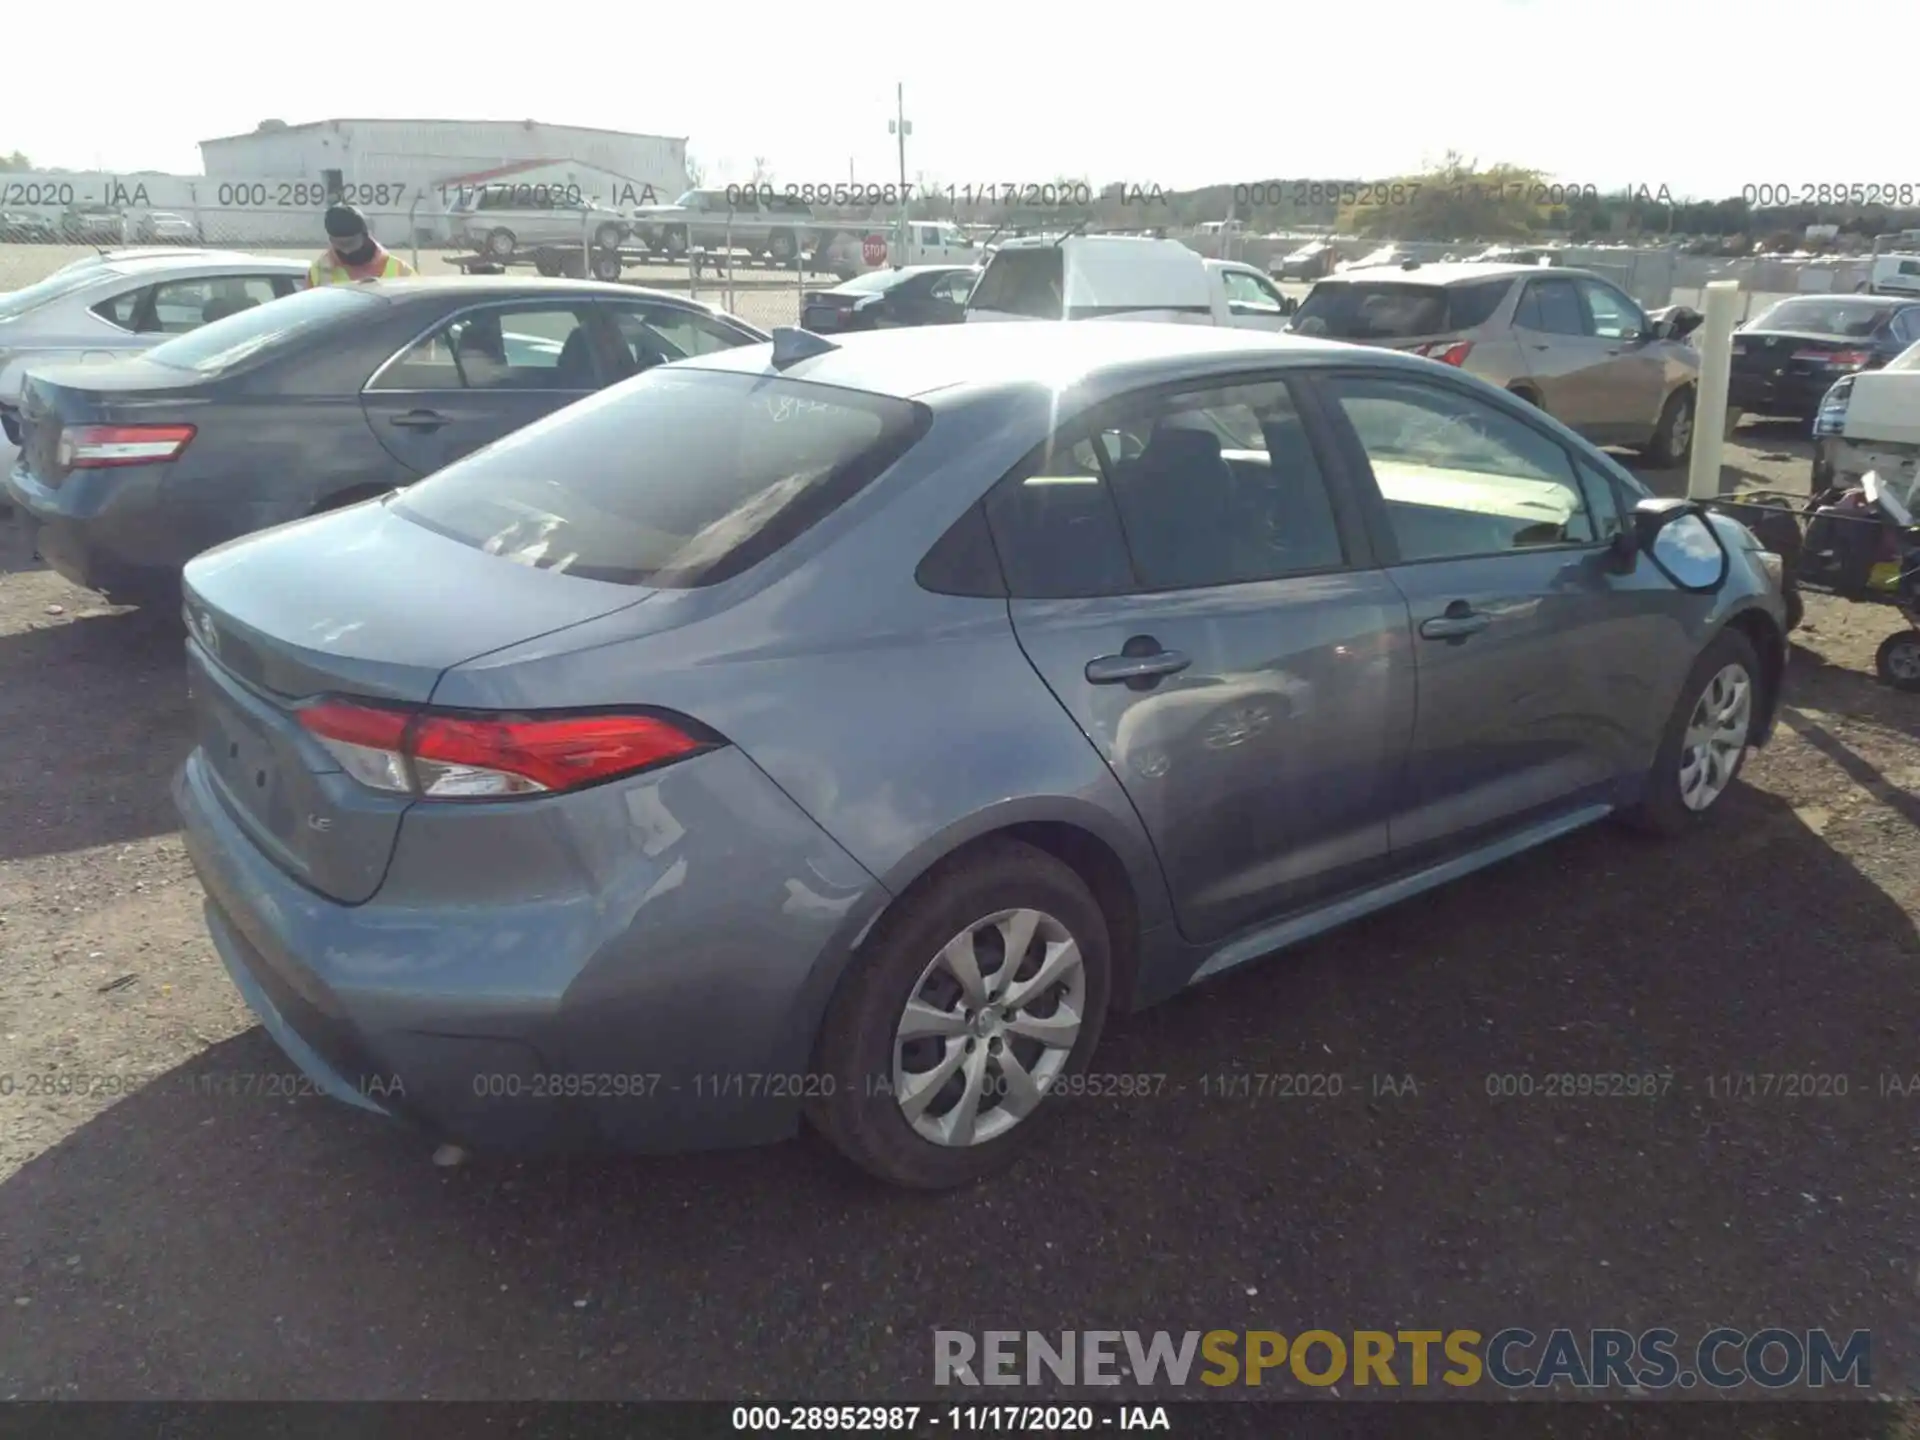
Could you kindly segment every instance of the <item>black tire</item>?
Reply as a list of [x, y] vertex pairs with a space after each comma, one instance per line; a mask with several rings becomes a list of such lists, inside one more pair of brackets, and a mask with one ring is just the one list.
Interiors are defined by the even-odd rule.
[[1825, 441], [1816, 441], [1810, 476], [1810, 493], [1814, 496], [1819, 496], [1832, 487], [1834, 480], [1834, 471]]
[[1690, 457], [1694, 433], [1695, 396], [1691, 387], [1684, 387], [1668, 397], [1651, 438], [1641, 452], [1647, 462], [1659, 468], [1674, 468], [1687, 463]]
[[[1640, 801], [1620, 815], [1634, 829], [1661, 836], [1680, 836], [1694, 831], [1721, 810], [1725, 794], [1737, 780], [1766, 701], [1764, 672], [1751, 640], [1739, 630], [1725, 629], [1703, 650], [1689, 672], [1664, 733]], [[1744, 668], [1749, 689], [1750, 707], [1747, 740], [1734, 757], [1721, 789], [1702, 809], [1689, 808], [1682, 796], [1680, 777], [1685, 738], [1697, 708], [1703, 704], [1709, 684], [1730, 664]]]
[[669, 259], [677, 259], [685, 255], [690, 248], [689, 236], [685, 227], [673, 226], [666, 229], [662, 234], [660, 248]]
[[1768, 550], [1782, 557], [1785, 576], [1790, 589], [1797, 573], [1804, 541], [1800, 526], [1792, 511], [1782, 506], [1770, 506], [1752, 521], [1749, 528]]
[[1882, 681], [1893, 688], [1909, 693], [1920, 692], [1920, 632], [1910, 628], [1890, 635], [1879, 645], [1875, 658], [1876, 673]]
[[612, 222], [607, 222], [600, 225], [594, 233], [593, 247], [602, 251], [616, 251], [624, 237], [623, 228]]
[[891, 1091], [896, 1025], [930, 963], [955, 938], [992, 916], [1017, 907], [1037, 910], [1061, 923], [1079, 947], [1085, 978], [1081, 1024], [1054, 1086], [1083, 1071], [1100, 1038], [1111, 988], [1110, 942], [1104, 915], [1087, 887], [1069, 867], [1041, 850], [1014, 841], [992, 841], [943, 863], [921, 880], [862, 946], [836, 990], [816, 1041], [813, 1067], [827, 1093], [809, 1102], [808, 1117], [815, 1129], [844, 1156], [876, 1178], [910, 1189], [939, 1190], [969, 1184], [1006, 1168], [1044, 1130], [1064, 1104], [1040, 1100], [1038, 1107], [998, 1137], [962, 1147], [939, 1144], [915, 1132]]
[[499, 260], [509, 259], [514, 253], [517, 247], [517, 239], [513, 232], [503, 227], [498, 227], [488, 233], [485, 243], [487, 254]]
[[623, 271], [623, 263], [620, 256], [615, 252], [604, 250], [593, 254], [589, 268], [592, 278], [605, 282], [617, 281], [621, 278]]
[[543, 249], [535, 253], [534, 266], [539, 275], [549, 278], [559, 277], [562, 273], [562, 262], [558, 253], [549, 249]]
[[1783, 593], [1786, 627], [1789, 634], [1797, 630], [1804, 621], [1805, 608], [1803, 596], [1797, 586], [1789, 585]]
[[797, 252], [798, 247], [795, 236], [790, 231], [780, 230], [771, 233], [768, 239], [766, 253], [775, 264], [784, 265], [791, 262]]
[[1531, 406], [1544, 412], [1546, 408], [1540, 396], [1533, 390], [1523, 387], [1514, 389], [1510, 392]]

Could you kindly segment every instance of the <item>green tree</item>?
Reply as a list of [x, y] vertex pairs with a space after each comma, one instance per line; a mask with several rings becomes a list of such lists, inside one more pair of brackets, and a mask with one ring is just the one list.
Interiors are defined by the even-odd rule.
[[1540, 171], [1501, 163], [1484, 168], [1457, 152], [1449, 152], [1443, 160], [1420, 173], [1371, 183], [1362, 203], [1341, 205], [1338, 222], [1341, 229], [1377, 238], [1450, 240], [1520, 238], [1546, 227], [1550, 208], [1540, 200], [1550, 182]]
[[0, 157], [0, 172], [13, 172], [30, 171], [35, 168], [27, 155], [23, 152], [17, 150]]

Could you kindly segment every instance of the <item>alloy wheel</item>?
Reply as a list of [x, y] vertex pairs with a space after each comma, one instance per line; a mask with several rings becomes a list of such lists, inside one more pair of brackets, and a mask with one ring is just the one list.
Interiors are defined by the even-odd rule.
[[1897, 643], [1891, 643], [1883, 646], [1883, 662], [1890, 679], [1909, 685], [1920, 685], [1920, 637], [1896, 636]]
[[1708, 809], [1728, 787], [1751, 734], [1753, 691], [1751, 678], [1744, 666], [1730, 663], [1717, 672], [1702, 691], [1690, 718], [1682, 746], [1679, 779], [1681, 797], [1688, 809], [1698, 812]]
[[1059, 919], [1024, 907], [983, 917], [950, 940], [921, 972], [896, 1025], [892, 1088], [901, 1112], [918, 1135], [938, 1145], [960, 1147], [983, 1144], [1007, 1133], [1033, 1112], [1068, 1064], [1086, 1012], [1088, 975], [1078, 943]]

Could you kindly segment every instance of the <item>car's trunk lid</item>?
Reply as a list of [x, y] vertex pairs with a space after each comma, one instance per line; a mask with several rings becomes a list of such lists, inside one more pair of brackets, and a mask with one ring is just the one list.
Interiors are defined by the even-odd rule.
[[20, 462], [30, 477], [51, 489], [60, 487], [70, 472], [60, 458], [62, 433], [80, 425], [194, 424], [194, 413], [207, 403], [202, 375], [137, 358], [111, 362], [61, 365], [26, 376], [14, 426], [19, 432]]
[[1857, 356], [1873, 349], [1871, 339], [1801, 331], [1739, 330], [1733, 335], [1731, 369], [1735, 375], [1780, 378], [1828, 374], [1835, 356]]
[[872, 292], [808, 291], [802, 296], [801, 327], [817, 332], [840, 328], [860, 302], [871, 297]]
[[465, 661], [641, 603], [653, 592], [645, 588], [584, 580], [526, 567], [434, 534], [374, 501], [235, 541], [198, 557], [186, 569], [184, 592], [198, 746], [238, 822], [282, 869], [317, 891], [350, 904], [368, 900], [381, 883], [408, 799], [360, 785], [298, 721], [300, 707], [324, 695], [423, 705], [446, 670]]

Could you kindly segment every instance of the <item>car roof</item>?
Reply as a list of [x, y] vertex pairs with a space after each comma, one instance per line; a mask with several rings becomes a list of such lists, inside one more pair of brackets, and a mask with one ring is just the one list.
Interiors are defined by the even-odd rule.
[[560, 278], [499, 276], [430, 276], [368, 282], [390, 300], [403, 301], [452, 293], [509, 298], [522, 295], [571, 294], [586, 297], [641, 298], [660, 301], [715, 314], [714, 307], [683, 293], [654, 290], [620, 283]]
[[1397, 283], [1442, 286], [1544, 274], [1557, 278], [1600, 278], [1578, 267], [1543, 266], [1525, 263], [1457, 261], [1415, 265], [1411, 269], [1401, 265], [1368, 267], [1328, 277], [1318, 283]]
[[1361, 357], [1371, 362], [1419, 364], [1389, 353], [1339, 342], [1264, 331], [1146, 321], [1014, 321], [894, 329], [850, 334], [832, 342], [833, 348], [774, 371], [771, 346], [761, 344], [710, 353], [678, 364], [690, 368], [785, 376], [820, 384], [906, 399], [933, 394], [1032, 385], [1058, 389], [1095, 377], [1163, 373], [1176, 380], [1187, 367], [1198, 375], [1236, 361], [1290, 364]]
[[117, 277], [160, 275], [194, 276], [205, 273], [219, 273], [243, 262], [249, 267], [301, 276], [308, 271], [308, 262], [290, 257], [262, 255], [243, 252], [200, 251], [189, 249], [171, 254], [132, 255], [106, 260], [94, 269], [101, 281]]
[[1887, 309], [1910, 305], [1920, 301], [1920, 294], [1870, 294], [1854, 292], [1811, 292], [1783, 296], [1767, 308], [1771, 309], [1797, 301], [1811, 301], [1827, 304], [1845, 304]]
[[897, 283], [916, 276], [938, 273], [956, 273], [979, 268], [978, 266], [959, 262], [945, 262], [891, 267], [864, 272], [848, 281], [840, 282], [844, 285], [884, 275]]

